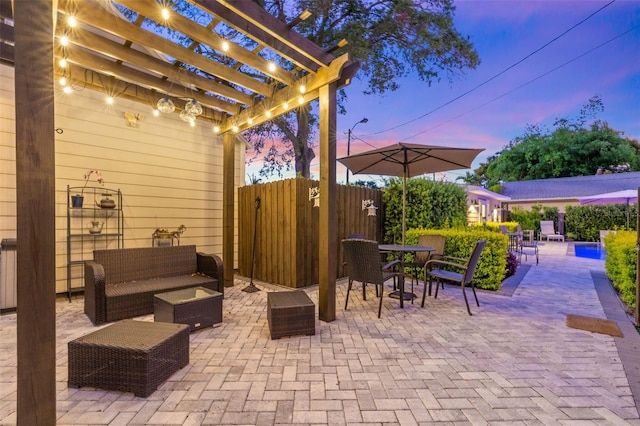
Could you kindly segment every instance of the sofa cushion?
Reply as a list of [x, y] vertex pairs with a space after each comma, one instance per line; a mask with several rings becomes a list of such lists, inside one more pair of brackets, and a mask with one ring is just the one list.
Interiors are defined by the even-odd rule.
[[187, 246], [157, 247], [120, 249], [94, 250], [94, 261], [104, 267], [106, 285], [149, 279], [151, 277], [165, 277], [177, 275], [188, 275], [197, 272], [196, 245]]
[[153, 298], [155, 294], [170, 291], [197, 286], [201, 286], [213, 289], [217, 287], [217, 280], [210, 277], [198, 274], [186, 275], [167, 277], [162, 277], [151, 279], [112, 284], [105, 287], [106, 305], [106, 320], [109, 322], [148, 314], [153, 312]]

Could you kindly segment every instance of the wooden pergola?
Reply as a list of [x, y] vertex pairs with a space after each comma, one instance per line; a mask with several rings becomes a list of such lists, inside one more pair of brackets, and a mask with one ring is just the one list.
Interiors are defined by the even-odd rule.
[[[288, 23], [278, 20], [252, 1], [236, 0], [184, 0], [198, 13], [195, 20], [172, 10], [163, 18], [162, 3], [155, 0], [56, 0], [50, 1], [0, 0], [0, 61], [15, 65], [16, 129], [18, 332], [18, 385], [17, 412], [18, 424], [30, 425], [55, 424], [56, 412], [55, 379], [55, 210], [54, 87], [63, 76], [72, 84], [153, 106], [164, 96], [174, 104], [176, 113], [182, 113], [188, 99], [195, 99], [203, 108], [195, 120], [209, 120], [223, 138], [223, 256], [226, 286], [233, 285], [234, 199], [233, 183], [234, 147], [237, 133], [274, 118], [300, 105], [319, 99], [320, 124], [319, 307], [319, 318], [324, 321], [335, 320], [336, 240], [332, 232], [336, 225], [335, 201], [336, 169], [336, 90], [348, 83], [359, 67], [346, 54], [336, 57], [331, 54], [340, 46], [319, 47], [293, 29], [308, 13]], [[60, 65], [60, 59], [66, 60], [66, 67]], [[183, 112], [186, 120], [195, 119]]]

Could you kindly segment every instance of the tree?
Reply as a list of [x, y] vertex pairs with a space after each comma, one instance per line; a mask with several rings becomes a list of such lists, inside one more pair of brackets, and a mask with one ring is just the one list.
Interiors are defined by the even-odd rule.
[[[255, 0], [270, 13], [285, 22], [291, 22], [305, 10], [310, 10], [311, 16], [297, 25], [296, 30], [318, 45], [327, 48], [341, 45], [341, 39], [349, 42], [332, 53], [336, 56], [350, 52], [352, 60], [361, 62], [361, 69], [356, 77], [366, 79], [368, 87], [365, 93], [372, 95], [393, 91], [399, 88], [399, 79], [413, 72], [428, 85], [445, 77], [450, 80], [460, 75], [467, 69], [474, 69], [479, 63], [479, 57], [468, 38], [463, 36], [454, 28], [453, 19], [455, 8], [452, 0], [426, 0], [418, 2], [410, 0]], [[317, 118], [311, 106], [306, 105], [244, 134], [251, 141], [257, 154], [268, 152], [261, 174], [266, 175], [278, 173], [293, 159], [296, 173], [304, 177], [310, 177], [310, 164], [314, 157], [313, 136]], [[346, 93], [340, 91], [338, 98], [340, 112], [345, 112]], [[280, 146], [274, 139], [284, 142], [285, 146]]]
[[636, 171], [640, 170], [640, 144], [635, 140], [623, 137], [623, 132], [612, 129], [606, 122], [596, 119], [587, 127], [588, 118], [595, 118], [596, 114], [604, 110], [601, 99], [596, 96], [589, 100], [588, 104], [583, 107], [577, 119], [556, 119], [554, 123], [555, 129], [551, 132], [538, 125], [528, 125], [524, 134], [511, 141], [498, 153], [474, 171], [477, 179], [482, 181], [485, 187], [489, 187], [500, 182], [591, 175], [598, 173]]

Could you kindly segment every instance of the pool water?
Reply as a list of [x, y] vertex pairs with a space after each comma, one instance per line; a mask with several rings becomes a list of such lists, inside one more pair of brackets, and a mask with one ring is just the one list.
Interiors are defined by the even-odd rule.
[[606, 251], [601, 245], [597, 243], [591, 244], [575, 244], [574, 248], [575, 250], [575, 256], [579, 257], [595, 259], [600, 259], [604, 260], [606, 257]]

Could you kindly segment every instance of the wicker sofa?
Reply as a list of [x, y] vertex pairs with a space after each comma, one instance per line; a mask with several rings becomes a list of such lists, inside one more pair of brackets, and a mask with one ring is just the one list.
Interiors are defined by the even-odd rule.
[[162, 292], [198, 286], [202, 286], [224, 294], [222, 261], [219, 256], [196, 252], [195, 245], [181, 246], [94, 250], [94, 259], [85, 262], [84, 311], [95, 325], [153, 313], [154, 307], [154, 294]]

